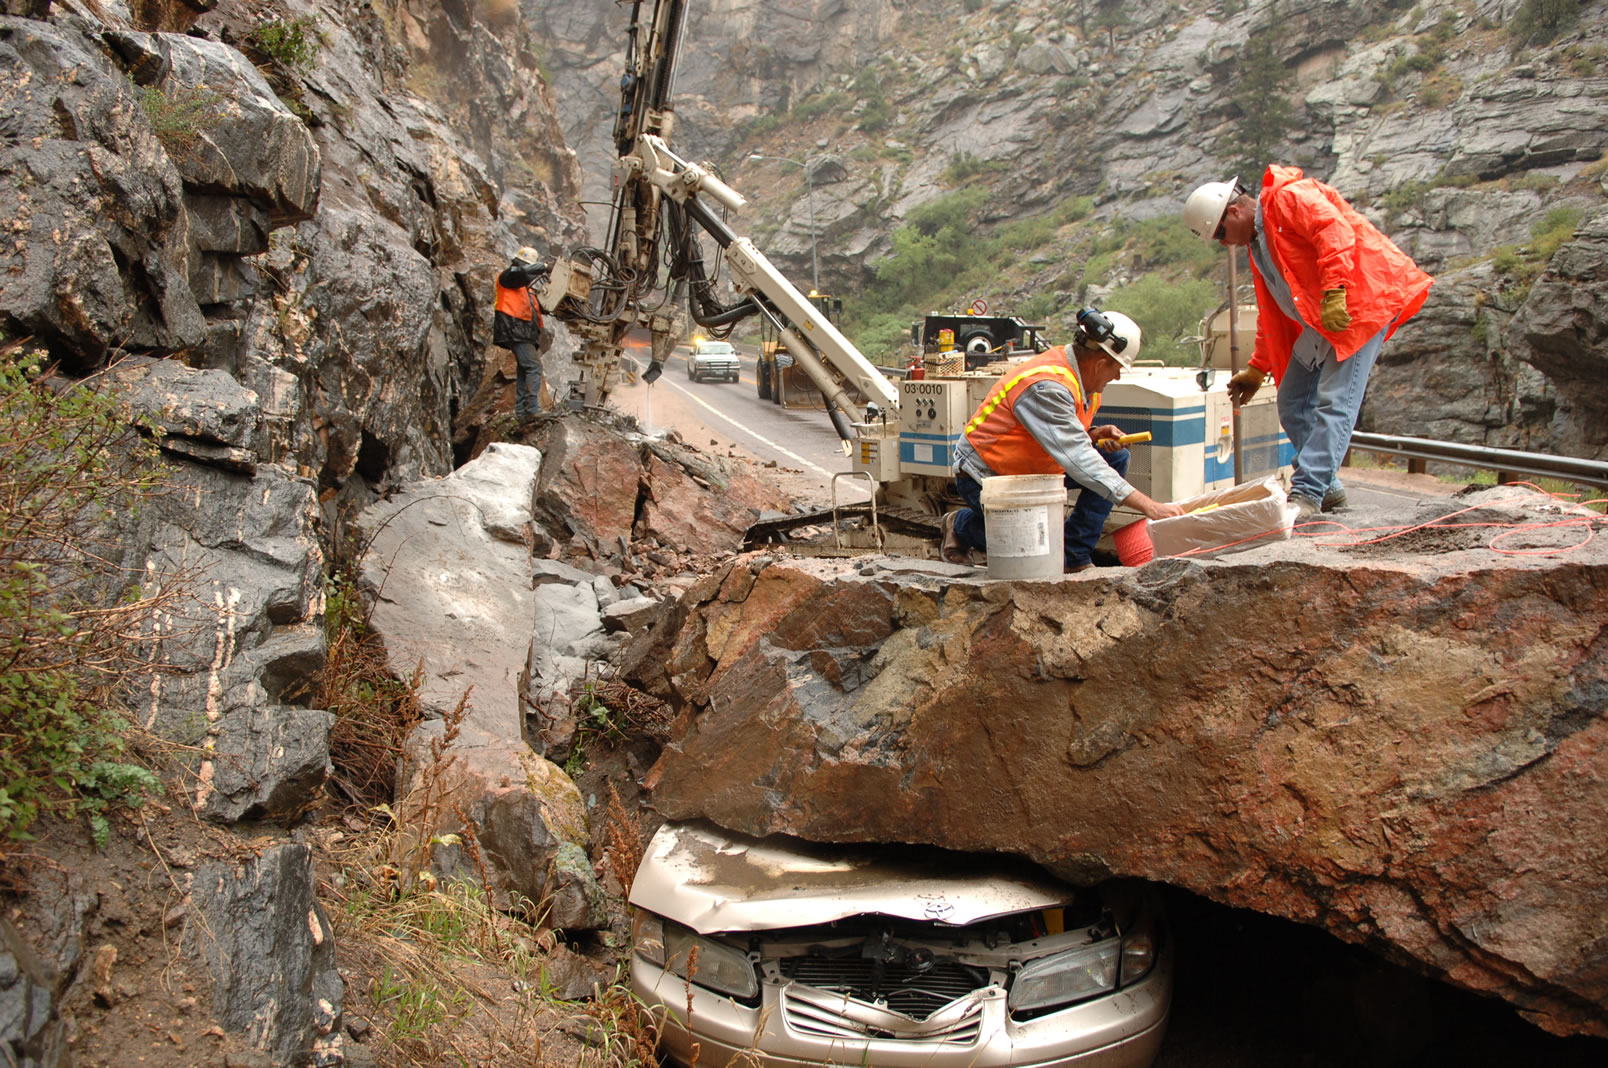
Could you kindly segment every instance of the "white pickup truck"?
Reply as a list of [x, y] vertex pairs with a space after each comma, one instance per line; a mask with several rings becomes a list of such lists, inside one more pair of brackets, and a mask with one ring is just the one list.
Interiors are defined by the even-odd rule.
[[694, 341], [691, 351], [687, 359], [687, 373], [690, 381], [712, 379], [738, 382], [741, 367], [739, 357], [731, 344], [723, 341], [699, 339]]

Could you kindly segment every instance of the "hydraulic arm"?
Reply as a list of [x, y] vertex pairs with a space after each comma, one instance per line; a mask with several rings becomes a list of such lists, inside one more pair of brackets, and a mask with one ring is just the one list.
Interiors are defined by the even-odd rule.
[[[668, 147], [675, 121], [670, 99], [686, 16], [687, 0], [654, 0], [645, 19], [644, 0], [634, 0], [619, 114], [614, 129], [618, 157], [606, 248], [585, 248], [556, 261], [541, 303], [581, 338], [582, 387], [585, 403], [600, 404], [612, 387], [626, 340], [631, 331], [645, 331], [652, 337], [652, 357], [644, 378], [654, 382], [681, 334], [680, 300], [684, 297], [691, 320], [714, 336], [723, 336], [740, 320], [758, 314], [773, 320], [788, 351], [823, 394], [840, 437], [852, 439], [857, 418], [874, 422], [896, 414], [899, 396], [892, 383], [798, 291], [750, 241], [729, 229], [722, 215], [740, 210], [746, 201], [707, 168], [681, 159]], [[734, 300], [719, 300], [716, 281], [723, 259]], [[704, 235], [717, 249], [713, 268], [704, 261]], [[848, 391], [852, 385], [869, 401], [863, 413]]]

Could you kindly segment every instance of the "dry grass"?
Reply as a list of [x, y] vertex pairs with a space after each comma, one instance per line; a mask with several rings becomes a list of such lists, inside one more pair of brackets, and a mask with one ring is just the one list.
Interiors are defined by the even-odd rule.
[[[544, 925], [545, 903], [487, 891], [472, 824], [461, 811], [443, 811], [456, 756], [453, 751], [467, 708], [466, 691], [423, 757], [405, 805], [379, 807], [391, 823], [346, 843], [331, 855], [321, 890], [336, 929], [347, 983], [347, 1017], [368, 1025], [369, 1042], [381, 1065], [552, 1066], [591, 1068], [649, 1068], [657, 1065], [658, 1028], [619, 977], [579, 1003], [558, 999], [550, 978], [561, 935]], [[634, 868], [641, 851], [638, 824], [616, 797], [612, 800], [609, 833], [611, 862]], [[479, 882], [444, 880], [432, 871], [431, 852], [445, 843], [461, 847], [480, 873]], [[437, 831], [450, 814], [464, 830], [448, 836]]]

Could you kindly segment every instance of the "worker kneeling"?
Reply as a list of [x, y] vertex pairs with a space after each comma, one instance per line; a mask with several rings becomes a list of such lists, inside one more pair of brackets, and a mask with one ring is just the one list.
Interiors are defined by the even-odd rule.
[[992, 476], [1062, 474], [1068, 487], [1079, 491], [1064, 526], [1065, 570], [1079, 571], [1091, 566], [1091, 552], [1114, 505], [1123, 504], [1153, 520], [1183, 515], [1180, 506], [1155, 501], [1125, 481], [1130, 452], [1116, 443], [1122, 431], [1114, 425], [1093, 426], [1103, 388], [1132, 366], [1140, 348], [1140, 328], [1126, 315], [1086, 308], [1079, 312], [1072, 346], [1053, 346], [1002, 375], [967, 424], [955, 454], [956, 487], [968, 506], [944, 515], [942, 557], [953, 563], [969, 563], [971, 550], [987, 550], [981, 495], [981, 480]]

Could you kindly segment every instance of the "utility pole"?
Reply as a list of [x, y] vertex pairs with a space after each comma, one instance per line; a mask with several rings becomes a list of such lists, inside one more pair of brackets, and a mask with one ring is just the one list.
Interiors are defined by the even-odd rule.
[[748, 158], [752, 160], [769, 160], [791, 164], [801, 168], [806, 182], [810, 228], [812, 259], [812, 296], [820, 292], [817, 228], [813, 202], [813, 182], [808, 162], [784, 157], [776, 157], [752, 153]]

